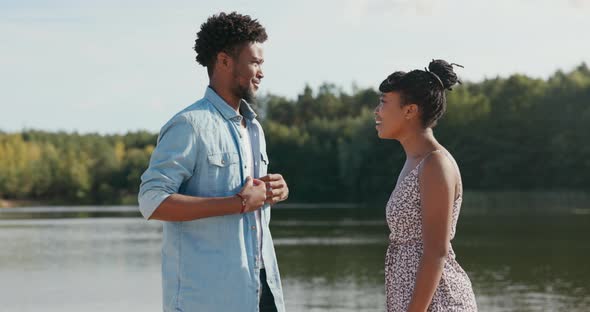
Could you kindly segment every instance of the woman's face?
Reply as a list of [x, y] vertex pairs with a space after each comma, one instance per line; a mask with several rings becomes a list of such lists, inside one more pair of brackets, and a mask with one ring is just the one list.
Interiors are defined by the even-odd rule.
[[382, 93], [380, 97], [380, 102], [375, 111], [375, 116], [376, 128], [379, 138], [384, 139], [399, 139], [408, 120], [407, 118], [408, 112], [407, 107], [403, 106], [400, 93], [395, 91], [393, 92]]

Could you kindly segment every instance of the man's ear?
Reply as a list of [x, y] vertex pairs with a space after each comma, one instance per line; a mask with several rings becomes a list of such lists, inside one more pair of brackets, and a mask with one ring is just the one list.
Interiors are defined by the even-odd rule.
[[219, 66], [219, 68], [225, 71], [228, 71], [233, 68], [233, 59], [230, 55], [225, 52], [220, 52], [217, 54], [216, 61], [216, 67]]

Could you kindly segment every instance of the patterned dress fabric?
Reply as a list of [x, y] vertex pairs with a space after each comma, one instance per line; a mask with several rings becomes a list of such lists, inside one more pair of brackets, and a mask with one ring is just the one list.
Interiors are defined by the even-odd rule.
[[[386, 211], [387, 222], [390, 230], [390, 243], [386, 253], [385, 273], [387, 308], [387, 312], [406, 312], [411, 300], [416, 279], [416, 275], [423, 251], [421, 206], [419, 180], [419, 172], [423, 162], [431, 154], [428, 154], [411, 172], [400, 181], [393, 191], [387, 204]], [[445, 261], [442, 276], [428, 309], [429, 312], [448, 311], [458, 312], [477, 311], [476, 303], [471, 283], [467, 275], [455, 259], [455, 254], [451, 245]], [[451, 234], [449, 242], [454, 238], [462, 200], [462, 188], [454, 203], [452, 211]], [[445, 151], [433, 151], [444, 153], [455, 165], [458, 171], [456, 163], [450, 154]]]

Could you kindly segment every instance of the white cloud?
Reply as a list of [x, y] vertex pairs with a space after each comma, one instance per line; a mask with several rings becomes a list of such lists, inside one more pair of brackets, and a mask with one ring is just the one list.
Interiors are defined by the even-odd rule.
[[359, 22], [368, 19], [384, 17], [389, 17], [393, 15], [408, 14], [422, 16], [426, 16], [431, 14], [441, 6], [441, 2], [433, 0], [349, 0], [345, 2], [345, 12], [353, 22]]
[[569, 0], [570, 3], [573, 7], [578, 8], [585, 8], [590, 7], [590, 0]]

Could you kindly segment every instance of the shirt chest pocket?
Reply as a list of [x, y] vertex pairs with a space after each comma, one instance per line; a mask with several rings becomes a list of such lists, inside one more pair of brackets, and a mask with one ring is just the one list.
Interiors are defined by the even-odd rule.
[[225, 196], [228, 194], [233, 192], [235, 188], [240, 186], [240, 176], [239, 157], [238, 153], [226, 152], [221, 152], [212, 154], [207, 156], [208, 167], [208, 179], [209, 177], [208, 185], [211, 192], [211, 196]]

